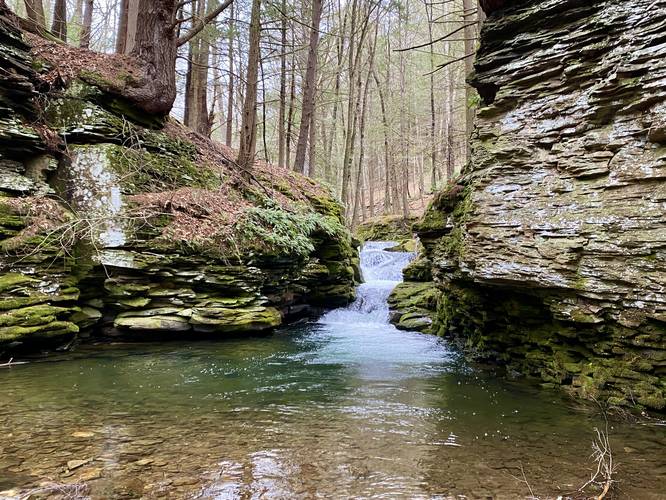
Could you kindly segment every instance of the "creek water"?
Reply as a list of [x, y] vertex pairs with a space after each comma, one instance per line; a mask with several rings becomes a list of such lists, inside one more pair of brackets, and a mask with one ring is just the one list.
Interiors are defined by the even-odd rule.
[[[499, 498], [555, 497], [571, 493], [588, 480], [594, 465], [590, 458], [595, 427], [606, 429], [601, 416], [582, 411], [555, 392], [537, 390], [529, 383], [511, 383], [467, 364], [438, 337], [399, 331], [388, 323], [387, 297], [412, 255], [385, 251], [388, 243], [369, 243], [361, 253], [365, 283], [359, 287], [357, 300], [347, 308], [331, 311], [317, 321], [284, 328], [271, 336], [212, 342], [183, 342], [82, 347], [73, 353], [0, 370], [0, 492], [0, 498], [17, 498], [28, 489], [42, 490], [46, 497], [139, 498]], [[645, 499], [666, 497], [666, 428], [658, 423], [639, 425], [609, 423], [620, 497]]]

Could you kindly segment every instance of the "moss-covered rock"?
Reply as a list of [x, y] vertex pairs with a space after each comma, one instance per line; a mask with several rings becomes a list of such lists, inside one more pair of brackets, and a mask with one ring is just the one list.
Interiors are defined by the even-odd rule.
[[[266, 331], [313, 308], [344, 304], [353, 299], [355, 281], [359, 279], [357, 252], [349, 231], [345, 229], [341, 205], [311, 179], [257, 161], [250, 179], [233, 162], [236, 152], [199, 136], [172, 120], [148, 115], [128, 106], [112, 89], [133, 84], [131, 70], [121, 65], [111, 73], [93, 67], [47, 88], [35, 72], [47, 68], [33, 58], [19, 31], [0, 16], [0, 63], [11, 70], [0, 75], [0, 319], [0, 355], [18, 346], [23, 350], [61, 345], [75, 340], [80, 330], [87, 330], [85, 337], [98, 338], [107, 334], [138, 338], [140, 332], [171, 334]], [[51, 53], [66, 54], [69, 48], [58, 44]], [[50, 57], [48, 71], [58, 62]]]
[[391, 312], [390, 318], [392, 323], [399, 329], [420, 331], [424, 333], [432, 333], [433, 316], [436, 309], [439, 298], [440, 292], [433, 282], [403, 282], [396, 286], [390, 295], [388, 301]]
[[416, 217], [405, 218], [399, 215], [389, 215], [374, 218], [366, 221], [359, 225], [355, 232], [356, 236], [361, 242], [370, 241], [400, 241], [412, 239], [413, 235], [412, 226], [417, 219]]

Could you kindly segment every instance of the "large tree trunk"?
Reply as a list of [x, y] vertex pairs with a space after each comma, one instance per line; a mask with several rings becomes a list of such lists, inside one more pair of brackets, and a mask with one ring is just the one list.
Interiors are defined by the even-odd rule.
[[56, 37], [65, 42], [67, 41], [67, 17], [66, 0], [55, 0], [53, 12], [53, 17], [51, 31]]
[[301, 173], [305, 173], [305, 165], [306, 151], [309, 134], [309, 128], [312, 121], [312, 116], [314, 112], [316, 84], [317, 50], [319, 39], [319, 27], [321, 18], [322, 4], [322, 0], [313, 0], [311, 26], [306, 74], [300, 126], [296, 152], [294, 163], [294, 170]]
[[86, 0], [84, 8], [82, 26], [81, 31], [81, 35], [80, 39], [79, 44], [81, 48], [89, 48], [90, 44], [92, 26], [93, 8], [93, 0]]
[[[175, 0], [133, 0], [138, 2], [136, 29], [136, 36], [131, 55], [142, 60], [145, 66], [145, 76], [141, 86], [127, 88], [123, 91], [123, 95], [139, 105], [141, 109], [149, 113], [160, 114], [167, 114], [171, 109], [176, 96], [175, 69], [177, 46], [173, 21], [175, 5]], [[131, 13], [128, 25], [128, 34], [130, 33]]]
[[261, 28], [260, 21], [261, 0], [253, 0], [250, 26], [248, 58], [246, 82], [247, 82], [242, 116], [241, 132], [238, 159], [237, 161], [240, 167], [247, 171], [251, 169], [255, 160], [256, 142], [256, 126], [257, 104], [258, 78], [260, 51]]
[[27, 16], [29, 21], [37, 28], [46, 28], [46, 23], [43, 4], [42, 0], [24, 0]]

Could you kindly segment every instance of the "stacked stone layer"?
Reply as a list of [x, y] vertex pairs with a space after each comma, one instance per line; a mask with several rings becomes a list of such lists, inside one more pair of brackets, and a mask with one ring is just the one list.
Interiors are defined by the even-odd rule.
[[[0, 354], [65, 346], [83, 337], [100, 338], [121, 335], [128, 338], [216, 335], [266, 331], [317, 308], [334, 307], [352, 300], [359, 264], [350, 234], [343, 228], [340, 206], [320, 189], [290, 193], [288, 184], [281, 188], [280, 179], [270, 179], [297, 208], [284, 210], [258, 187], [259, 194], [240, 190], [219, 170], [201, 162], [200, 146], [162, 128], [163, 124], [149, 116], [137, 116], [126, 103], [105, 94], [101, 87], [75, 79], [66, 85], [49, 87], [39, 75], [49, 68], [35, 56], [6, 9], [0, 9]], [[197, 208], [203, 216], [216, 209], [208, 199], [225, 201], [226, 194], [260, 214], [291, 224], [298, 249], [274, 248], [252, 240], [250, 247], [221, 245], [214, 238], [209, 245], [169, 237], [168, 228], [180, 211], [191, 209], [192, 225], [199, 224], [191, 207], [172, 207], [179, 192], [197, 191]], [[144, 213], [134, 199], [166, 193], [156, 213]]]
[[560, 0], [514, 2], [492, 14], [484, 24], [472, 82], [482, 98], [472, 142], [472, 158], [458, 183], [441, 192], [417, 228], [443, 297], [439, 302], [437, 329], [479, 355], [508, 364], [511, 369], [542, 378], [549, 385], [563, 385], [577, 393], [621, 404], [663, 409], [666, 405], [666, 42], [666, 2], [646, 0], [594, 1]]

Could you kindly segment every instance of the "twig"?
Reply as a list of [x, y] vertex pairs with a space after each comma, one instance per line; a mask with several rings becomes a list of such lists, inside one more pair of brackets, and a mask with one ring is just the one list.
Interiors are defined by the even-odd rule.
[[16, 365], [20, 365], [29, 363], [27, 362], [15, 362], [13, 361], [14, 357], [10, 358], [8, 362], [1, 364], [0, 363], [0, 368], [3, 367], [10, 367]]

